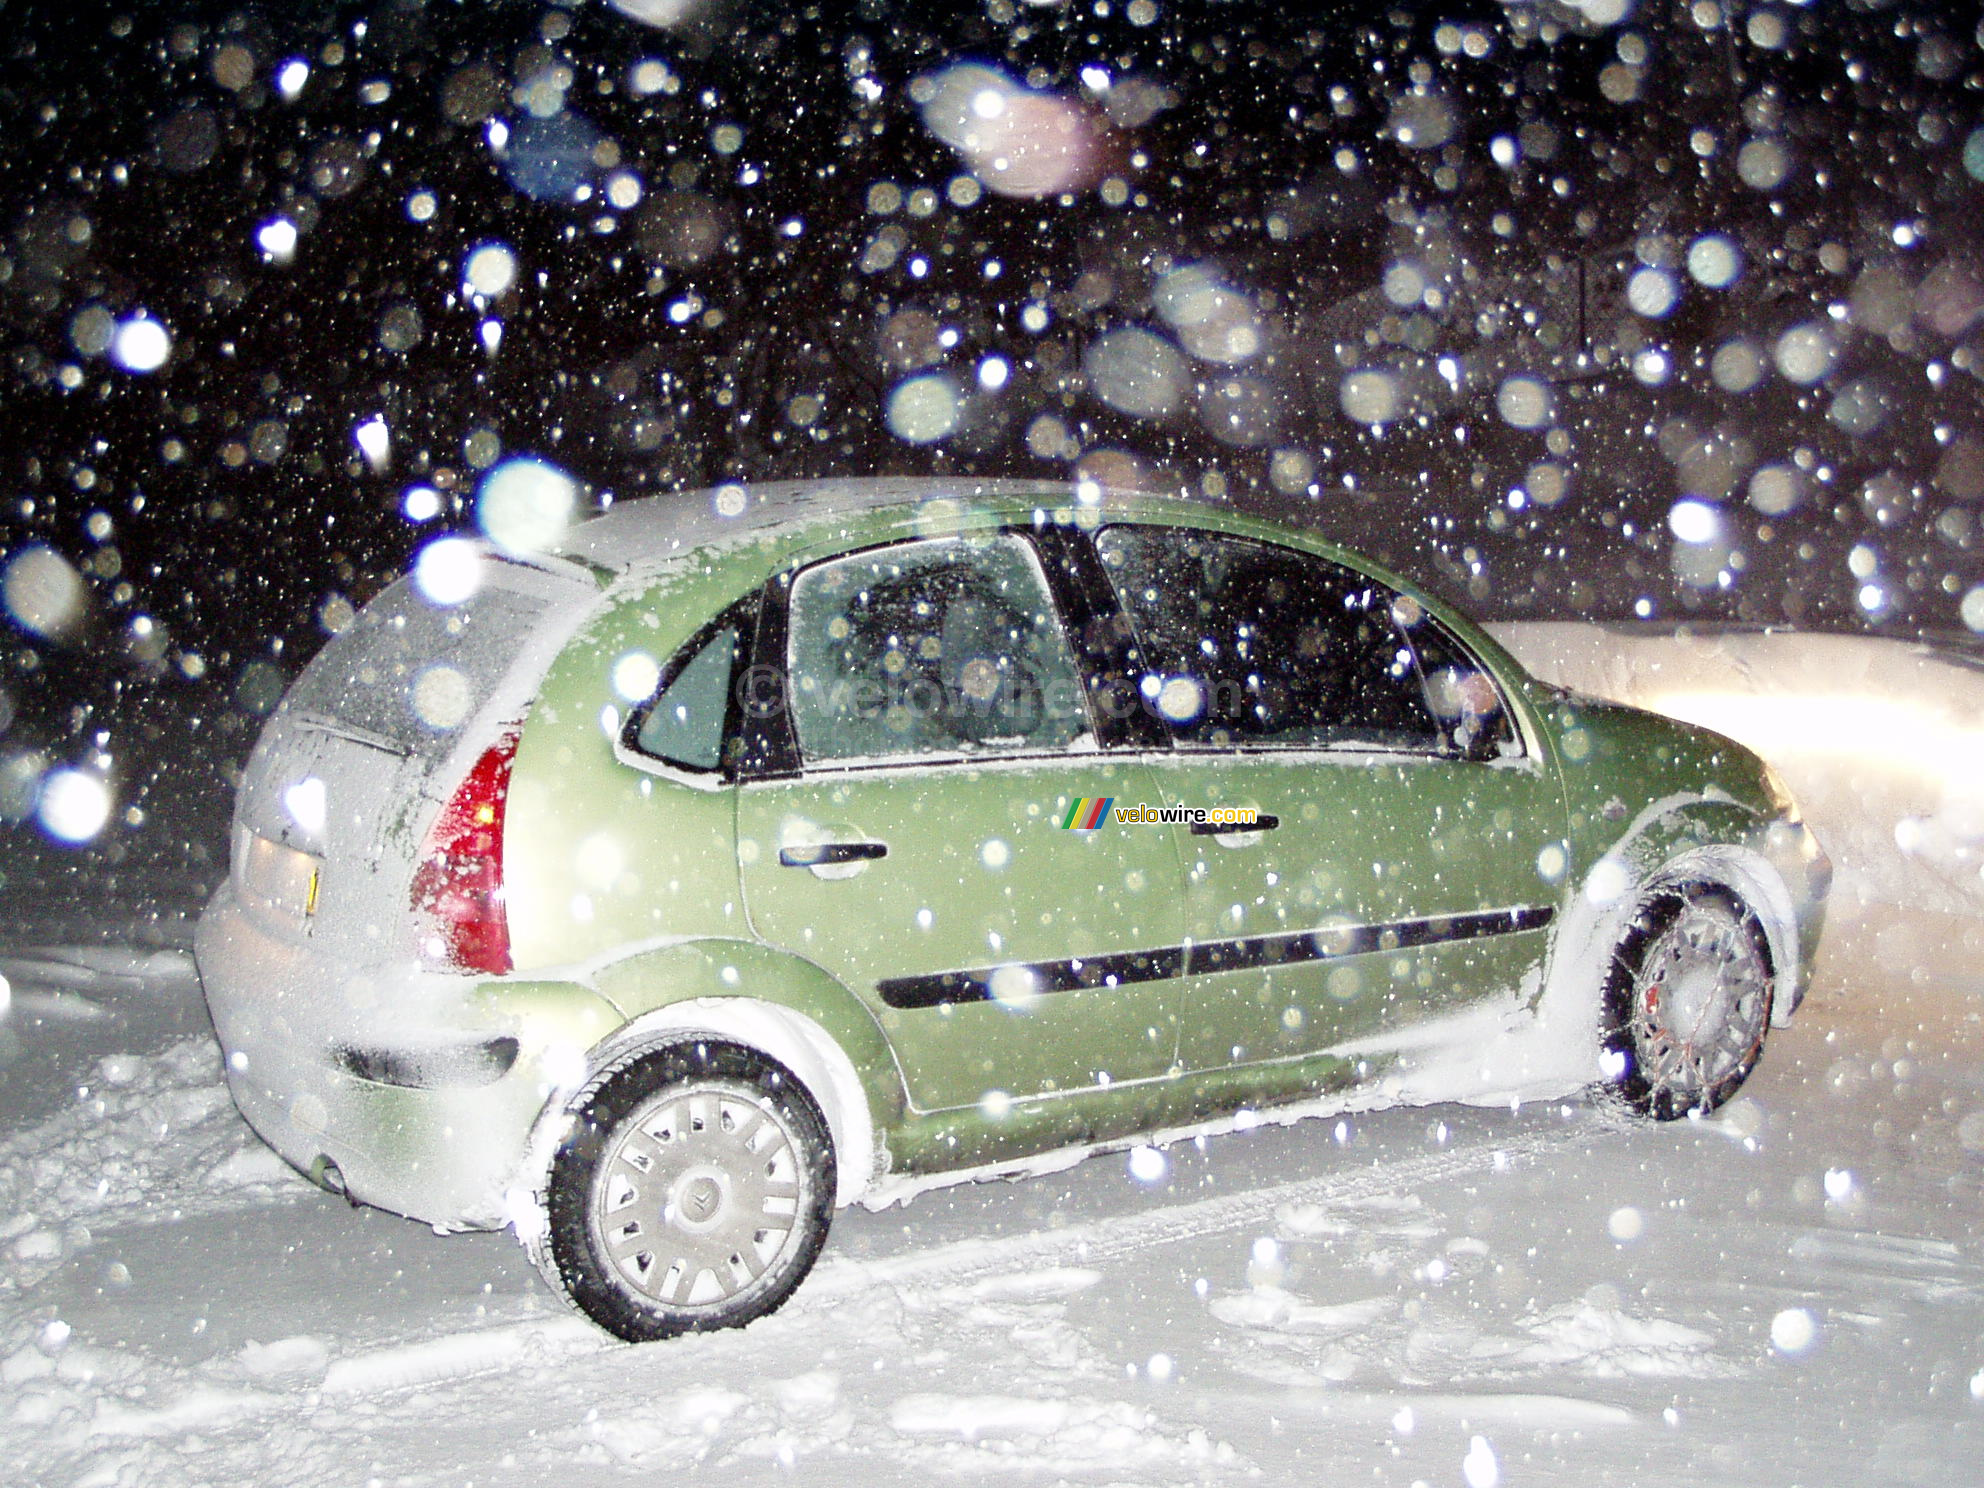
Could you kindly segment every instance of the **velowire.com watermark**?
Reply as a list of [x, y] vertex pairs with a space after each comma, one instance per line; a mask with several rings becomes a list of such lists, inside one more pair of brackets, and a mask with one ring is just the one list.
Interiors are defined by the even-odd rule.
[[1182, 825], [1204, 827], [1254, 826], [1263, 819], [1259, 809], [1251, 806], [1213, 807], [1130, 805], [1118, 807], [1113, 797], [1074, 799], [1057, 823], [1063, 830], [1094, 831], [1111, 821], [1119, 825]]

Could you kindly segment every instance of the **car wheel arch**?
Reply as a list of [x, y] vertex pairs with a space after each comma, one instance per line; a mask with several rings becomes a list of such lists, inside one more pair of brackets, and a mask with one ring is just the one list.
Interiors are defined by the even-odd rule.
[[1790, 891], [1776, 869], [1761, 852], [1736, 844], [1713, 844], [1688, 851], [1667, 860], [1658, 873], [1638, 888], [1636, 906], [1660, 894], [1688, 885], [1719, 888], [1732, 895], [1755, 916], [1763, 932], [1773, 975], [1774, 991], [1771, 1027], [1785, 1027], [1802, 994], [1796, 915]]
[[[887, 1175], [891, 1165], [886, 1135], [902, 1119], [908, 1097], [891, 1046], [871, 1013], [840, 984], [812, 963], [747, 941], [695, 941], [660, 944], [593, 970], [585, 980], [624, 1021], [584, 1051], [583, 1062], [549, 1087], [521, 1161], [513, 1209], [521, 1234], [536, 1222], [526, 1195], [536, 1194], [568, 1127], [571, 1101], [600, 1071], [637, 1053], [699, 1033], [754, 1049], [791, 1069], [822, 1109], [838, 1154], [837, 1205], [844, 1205]], [[760, 994], [775, 986], [779, 1000]]]
[[[842, 1043], [819, 1022], [802, 1012], [758, 997], [741, 995], [720, 997], [691, 997], [650, 1009], [629, 1021], [588, 1052], [588, 1076], [641, 1052], [700, 1036], [738, 1044], [764, 1055], [789, 1069], [819, 1105], [839, 1156], [836, 1207], [844, 1207], [885, 1175], [889, 1160], [869, 1088]], [[552, 1102], [562, 1113], [563, 1098]]]
[[[1683, 886], [1719, 888], [1734, 896], [1753, 912], [1763, 930], [1776, 985], [1770, 1026], [1785, 1027], [1803, 994], [1796, 914], [1791, 891], [1769, 859], [1755, 848], [1732, 842], [1680, 844], [1675, 833], [1648, 833], [1614, 844], [1569, 891], [1547, 988], [1554, 992], [1573, 992], [1578, 1006], [1591, 1008], [1602, 1018], [1606, 967], [1643, 907], [1660, 896]], [[1602, 863], [1625, 872], [1624, 884], [1604, 884], [1601, 895], [1589, 892]]]

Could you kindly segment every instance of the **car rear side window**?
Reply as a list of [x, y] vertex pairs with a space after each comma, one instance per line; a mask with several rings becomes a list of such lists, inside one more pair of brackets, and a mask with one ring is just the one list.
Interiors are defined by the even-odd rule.
[[461, 604], [433, 605], [403, 578], [366, 606], [348, 628], [331, 639], [301, 674], [285, 702], [285, 710], [371, 735], [410, 754], [439, 757], [453, 746], [457, 730], [480, 710], [517, 656], [531, 628], [552, 602], [547, 595], [523, 592], [487, 582]]
[[674, 670], [671, 678], [636, 720], [631, 743], [644, 755], [694, 771], [715, 771], [722, 765], [726, 718], [730, 704], [731, 682], [744, 638], [740, 623], [727, 623], [694, 644], [689, 654]]
[[951, 538], [903, 543], [823, 562], [801, 572], [792, 584], [789, 612], [791, 718], [802, 758], [809, 764], [932, 755], [1026, 753], [1074, 747], [1091, 734], [1077, 670], [1037, 560], [1022, 539], [1002, 535], [981, 539]]
[[1315, 556], [1238, 537], [1181, 528], [1120, 525], [1099, 533], [1096, 547], [1136, 632], [1143, 659], [1142, 696], [1185, 748], [1370, 746], [1444, 752], [1452, 747], [1428, 700], [1414, 652], [1391, 616], [1393, 592], [1374, 581]]

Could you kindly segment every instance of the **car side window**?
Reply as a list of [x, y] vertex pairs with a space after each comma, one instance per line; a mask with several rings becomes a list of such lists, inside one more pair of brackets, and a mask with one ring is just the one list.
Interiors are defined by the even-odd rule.
[[1077, 670], [1039, 563], [1024, 540], [1003, 534], [987, 538], [945, 538], [903, 543], [822, 562], [797, 574], [790, 592], [788, 669], [791, 719], [801, 757], [808, 764], [949, 755], [980, 756], [1068, 749], [1092, 737]]
[[1143, 698], [1171, 729], [1175, 743], [1188, 748], [1365, 746], [1446, 752], [1453, 746], [1429, 701], [1415, 653], [1393, 618], [1394, 593], [1379, 583], [1312, 555], [1239, 537], [1180, 528], [1122, 525], [1104, 528], [1096, 547], [1136, 631], [1144, 659]]
[[641, 753], [691, 771], [708, 772], [720, 769], [732, 680], [744, 639], [740, 621], [731, 621], [698, 639], [670, 670], [669, 680], [632, 720], [629, 743]]

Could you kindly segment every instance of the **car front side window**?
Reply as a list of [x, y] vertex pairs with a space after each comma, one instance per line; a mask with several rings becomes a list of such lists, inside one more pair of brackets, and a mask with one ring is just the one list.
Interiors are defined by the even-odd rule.
[[903, 543], [825, 561], [798, 573], [790, 590], [788, 661], [791, 720], [801, 758], [807, 765], [889, 760], [907, 757], [1036, 753], [1077, 747], [1092, 735], [1075, 664], [1037, 559], [1023, 539], [1004, 534], [986, 538], [956, 537]]
[[1308, 748], [1357, 746], [1447, 752], [1453, 745], [1428, 699], [1415, 652], [1390, 612], [1397, 597], [1381, 584], [1312, 555], [1235, 536], [1181, 528], [1117, 525], [1100, 532], [1096, 548], [1137, 633], [1144, 660], [1143, 697], [1182, 748]]
[[1427, 700], [1453, 750], [1472, 759], [1488, 759], [1519, 755], [1522, 751], [1500, 690], [1487, 669], [1416, 600], [1403, 595], [1393, 598], [1390, 613], [1416, 654]]

